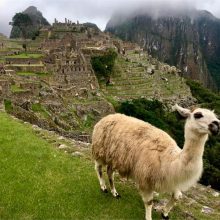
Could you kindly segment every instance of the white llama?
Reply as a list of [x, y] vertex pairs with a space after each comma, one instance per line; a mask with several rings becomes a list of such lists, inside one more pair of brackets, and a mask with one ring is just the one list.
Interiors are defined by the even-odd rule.
[[107, 166], [107, 172], [110, 184], [111, 191], [114, 197], [119, 197], [114, 185], [113, 173], [116, 169], [121, 176], [129, 177], [134, 180], [144, 201], [146, 213], [145, 214], [146, 220], [152, 220], [151, 216], [153, 201], [153, 192], [171, 192], [172, 196], [170, 200], [164, 208], [162, 214], [164, 218], [168, 218], [168, 214], [175, 203], [181, 196], [181, 192], [194, 185], [199, 179], [202, 173], [203, 165], [202, 158], [204, 150], [204, 146], [208, 138], [209, 134], [218, 134], [220, 126], [220, 122], [217, 118], [214, 112], [206, 109], [198, 108], [193, 111], [179, 106], [175, 105], [175, 109], [186, 118], [185, 129], [185, 142], [182, 150], [179, 148], [174, 140], [165, 132], [155, 127], [150, 124], [137, 119], [120, 114], [114, 114], [107, 116], [98, 122], [95, 126], [92, 139], [92, 153], [95, 160], [95, 166], [102, 191], [107, 192], [107, 190], [102, 172], [102, 166]]

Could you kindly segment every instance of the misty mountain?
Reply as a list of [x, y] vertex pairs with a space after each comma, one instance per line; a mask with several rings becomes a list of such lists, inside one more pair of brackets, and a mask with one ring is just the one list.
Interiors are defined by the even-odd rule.
[[200, 81], [207, 87], [220, 90], [220, 19], [215, 18], [210, 12], [191, 9], [190, 10], [180, 11], [171, 10], [170, 12], [166, 10], [146, 12], [141, 11], [128, 14], [123, 14], [115, 13], [106, 26], [106, 30], [123, 39], [124, 40], [135, 42], [145, 49], [148, 53], [162, 61], [175, 66], [181, 69], [183, 76]]
[[[37, 10], [38, 9], [34, 6], [31, 6], [22, 12], [22, 14], [28, 15], [31, 21], [31, 24], [27, 26], [26, 25], [26, 30], [27, 38], [34, 38], [38, 31], [40, 27], [41, 27], [44, 25], [50, 25], [48, 21], [44, 18], [41, 12]], [[12, 21], [12, 28], [10, 36], [10, 38], [19, 38], [23, 37], [22, 35], [22, 31], [18, 25], [14, 25]], [[14, 21], [16, 14], [13, 18]]]

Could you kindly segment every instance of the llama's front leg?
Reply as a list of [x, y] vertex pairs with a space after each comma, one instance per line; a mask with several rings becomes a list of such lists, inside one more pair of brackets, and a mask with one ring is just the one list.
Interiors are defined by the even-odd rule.
[[114, 171], [113, 171], [111, 166], [108, 165], [107, 168], [107, 172], [109, 180], [109, 182], [111, 190], [112, 195], [116, 198], [120, 198], [121, 197], [117, 192], [115, 188], [114, 181]]
[[145, 208], [145, 219], [148, 220], [152, 220], [152, 214], [153, 198], [153, 192], [141, 192], [142, 198], [144, 202]]
[[178, 200], [182, 197], [182, 195], [181, 191], [178, 190], [176, 191], [172, 194], [171, 198], [164, 208], [163, 209], [162, 215], [163, 219], [169, 219], [169, 216], [168, 215], [170, 211]]

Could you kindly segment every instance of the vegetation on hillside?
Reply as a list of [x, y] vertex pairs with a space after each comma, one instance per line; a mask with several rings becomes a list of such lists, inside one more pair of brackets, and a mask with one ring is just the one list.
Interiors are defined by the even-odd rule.
[[[206, 145], [204, 157], [205, 161], [204, 166], [204, 173], [202, 177], [201, 182], [207, 185], [211, 185], [213, 188], [220, 189], [220, 157], [217, 155], [220, 155], [220, 135], [219, 135], [215, 137], [210, 137], [208, 142]], [[220, 95], [211, 91], [210, 90], [205, 88], [199, 83], [194, 81], [188, 80], [187, 83], [190, 87], [193, 95], [198, 101], [198, 102], [202, 108], [203, 107], [215, 110], [215, 112], [219, 117], [220, 115]]]
[[[219, 19], [214, 19], [206, 20], [208, 19], [204, 17], [199, 19], [200, 35], [200, 39], [201, 49], [205, 60], [207, 65], [207, 67], [213, 78], [218, 90], [220, 90], [219, 88], [220, 82], [220, 73], [219, 75], [220, 67], [220, 43], [219, 38], [220, 28], [220, 24]], [[207, 38], [205, 41], [204, 38], [204, 23], [206, 23], [206, 28], [210, 29], [208, 31], [206, 30], [210, 37], [209, 40], [215, 46], [210, 49], [210, 43], [207, 43]]]
[[13, 26], [15, 26], [20, 29], [19, 30], [21, 34], [24, 39], [28, 38], [29, 34], [28, 36], [28, 30], [32, 24], [32, 21], [29, 15], [21, 13], [16, 13], [14, 17], [12, 18], [13, 24]]
[[131, 101], [125, 101], [121, 103], [121, 104], [117, 106], [116, 111], [127, 115], [135, 117], [148, 122], [165, 131], [169, 133], [177, 142], [178, 146], [183, 146], [184, 140], [184, 133], [183, 128], [184, 124], [184, 120], [179, 120], [182, 118], [175, 112], [169, 112], [165, 111], [163, 105], [160, 101], [156, 100], [149, 100], [142, 98], [140, 99], [135, 99]]
[[[138, 99], [130, 101], [125, 101], [118, 105], [116, 110], [127, 115], [135, 117], [141, 119], [150, 123], [162, 129], [170, 134], [176, 141], [179, 146], [182, 147], [184, 143], [184, 120], [181, 120], [181, 117], [175, 112], [170, 112], [164, 111], [163, 104], [157, 100], [152, 101], [144, 99]], [[211, 137], [206, 145], [204, 156], [204, 172], [202, 177], [201, 182], [206, 185], [210, 185], [214, 188], [220, 190], [220, 158], [216, 155], [220, 155], [220, 136], [216, 137]], [[205, 107], [211, 109], [215, 109], [217, 114], [220, 114], [220, 96], [201, 86], [198, 82], [188, 81], [188, 85], [189, 85], [193, 94], [198, 100], [202, 107]]]
[[113, 72], [113, 68], [115, 63], [116, 57], [117, 59], [117, 54], [114, 50], [110, 49], [104, 55], [100, 56], [95, 56], [91, 58], [91, 63], [94, 70], [96, 74], [99, 79], [103, 77], [107, 80], [108, 80]]

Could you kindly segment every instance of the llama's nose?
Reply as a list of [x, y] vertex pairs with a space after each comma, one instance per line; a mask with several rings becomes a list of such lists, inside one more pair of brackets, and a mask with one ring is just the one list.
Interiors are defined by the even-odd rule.
[[220, 127], [220, 122], [218, 121], [214, 121], [209, 125], [209, 129], [213, 135], [217, 135], [219, 133]]

